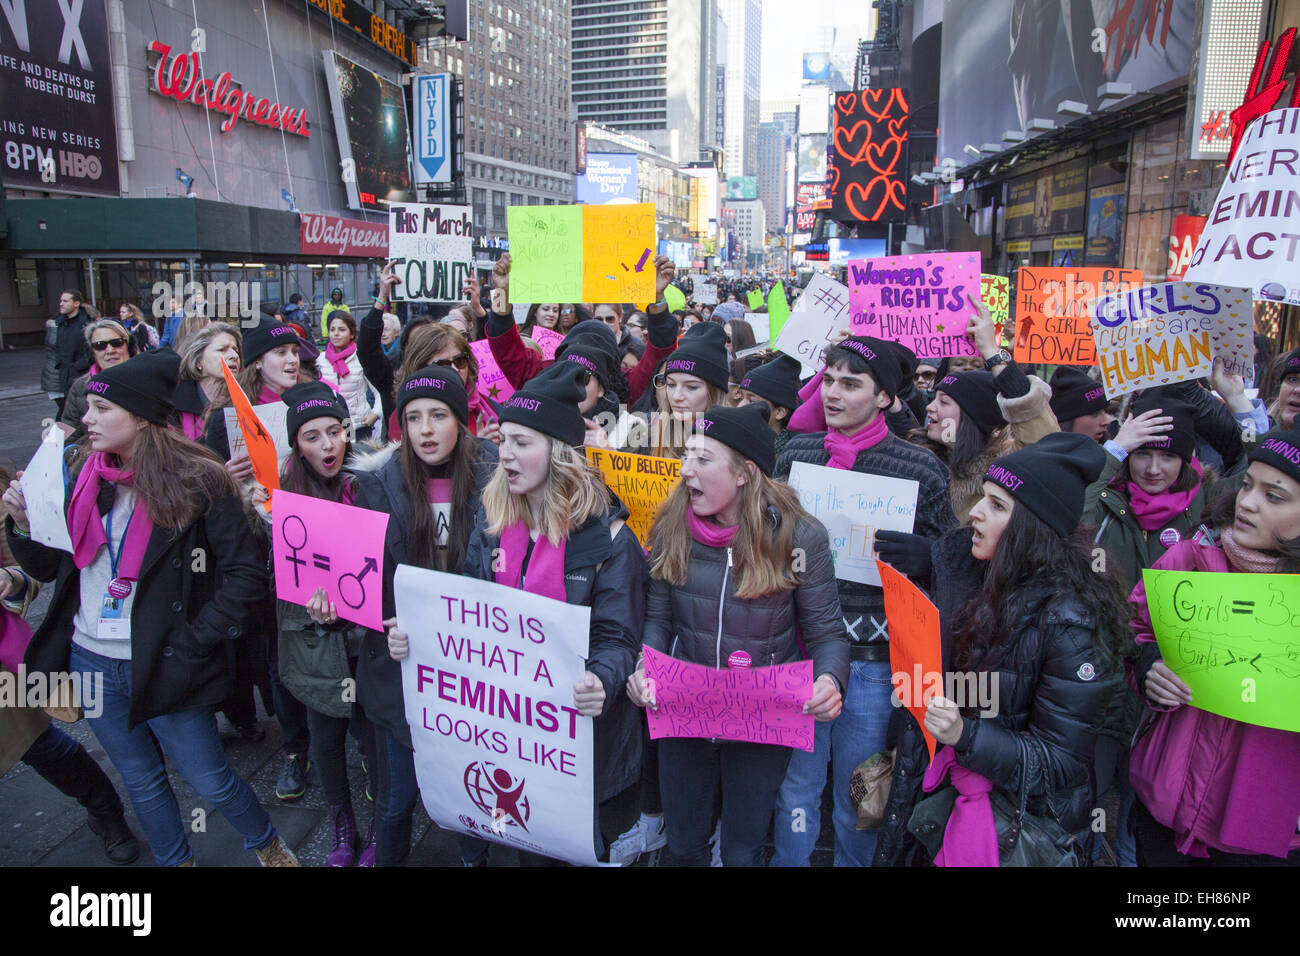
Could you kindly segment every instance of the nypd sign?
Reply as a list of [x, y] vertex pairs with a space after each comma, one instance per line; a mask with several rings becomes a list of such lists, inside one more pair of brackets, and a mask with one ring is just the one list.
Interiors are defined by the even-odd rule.
[[415, 151], [416, 184], [445, 183], [452, 181], [451, 111], [450, 106], [451, 74], [436, 74], [422, 74], [414, 76], [414, 134], [412, 138]]

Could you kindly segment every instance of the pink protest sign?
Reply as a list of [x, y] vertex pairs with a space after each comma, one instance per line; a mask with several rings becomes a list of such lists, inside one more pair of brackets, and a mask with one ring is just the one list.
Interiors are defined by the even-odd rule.
[[769, 667], [734, 666], [723, 671], [676, 659], [646, 647], [644, 653], [646, 680], [653, 683], [656, 708], [646, 708], [651, 739], [666, 737], [713, 738], [786, 746], [810, 752], [814, 749], [814, 717], [802, 713], [803, 706], [813, 695], [813, 661], [807, 660]]
[[850, 283], [851, 325], [854, 334], [872, 336], [906, 345], [919, 356], [938, 357], [976, 354], [965, 335], [970, 319], [976, 312], [966, 297], [979, 297], [981, 286], [981, 260], [978, 252], [930, 252], [910, 255], [851, 261], [847, 266]]
[[503, 402], [513, 394], [515, 390], [510, 384], [493, 356], [487, 338], [470, 343], [470, 348], [478, 363], [477, 391], [483, 396], [497, 402]]
[[534, 326], [530, 333], [530, 337], [541, 347], [544, 360], [554, 362], [557, 349], [564, 339], [563, 335], [553, 330], [538, 326]]
[[325, 590], [341, 618], [382, 631], [382, 582], [385, 533], [390, 515], [276, 489], [272, 496], [273, 556], [277, 598], [305, 606], [319, 587]]

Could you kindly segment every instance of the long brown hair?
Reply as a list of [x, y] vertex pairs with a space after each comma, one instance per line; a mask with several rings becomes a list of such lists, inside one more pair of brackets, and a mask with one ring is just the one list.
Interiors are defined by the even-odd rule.
[[[341, 502], [345, 487], [353, 481], [352, 477], [342, 470], [330, 478], [323, 478], [307, 461], [295, 444], [280, 469], [280, 487], [288, 492], [336, 502]], [[346, 463], [352, 456], [352, 445], [345, 426], [344, 447], [340, 458]]]
[[432, 364], [434, 355], [453, 345], [468, 361], [468, 377], [465, 383], [466, 391], [471, 393], [476, 384], [479, 372], [478, 363], [465, 337], [453, 327], [440, 323], [428, 323], [419, 326], [409, 333], [408, 339], [403, 347], [401, 364], [394, 378], [393, 395], [395, 400], [403, 383], [416, 372]]
[[471, 509], [471, 501], [476, 490], [477, 473], [480, 457], [480, 446], [462, 423], [457, 422], [457, 444], [446, 464], [452, 483], [451, 518], [445, 546], [439, 547], [434, 514], [428, 503], [425, 480], [431, 476], [430, 468], [417, 455], [414, 444], [406, 435], [405, 424], [399, 416], [398, 424], [401, 429], [401, 442], [396, 449], [411, 510], [410, 543], [407, 556], [408, 562], [421, 568], [458, 573], [463, 569], [470, 536], [475, 524], [476, 516]]
[[[735, 554], [737, 598], [748, 599], [795, 589], [801, 580], [793, 564], [793, 540], [798, 522], [813, 520], [803, 507], [797, 493], [788, 485], [773, 480], [755, 468], [749, 481], [740, 488], [740, 523], [732, 548]], [[649, 535], [649, 546], [652, 556], [650, 570], [651, 576], [677, 586], [685, 585], [688, 576], [692, 539], [689, 529], [689, 491], [680, 481], [659, 509]], [[737, 474], [746, 469], [746, 460], [728, 446], [733, 469]], [[774, 526], [771, 515], [774, 508], [780, 519]]]

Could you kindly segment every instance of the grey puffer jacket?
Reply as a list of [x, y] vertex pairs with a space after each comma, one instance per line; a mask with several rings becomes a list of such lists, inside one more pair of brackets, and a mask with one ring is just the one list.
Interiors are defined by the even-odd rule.
[[[801, 520], [795, 530], [792, 543], [807, 558], [800, 585], [794, 590], [746, 599], [736, 599], [736, 566], [748, 557], [735, 554], [732, 548], [714, 548], [693, 540], [687, 580], [681, 587], [652, 577], [647, 603], [644, 645], [679, 659], [721, 669], [733, 651], [745, 651], [756, 666], [768, 666], [801, 660], [800, 637], [814, 662], [814, 675], [830, 674], [844, 690], [849, 678], [849, 646], [842, 614], [829, 541], [825, 528], [817, 521]], [[782, 518], [774, 509], [771, 513], [774, 528]]]

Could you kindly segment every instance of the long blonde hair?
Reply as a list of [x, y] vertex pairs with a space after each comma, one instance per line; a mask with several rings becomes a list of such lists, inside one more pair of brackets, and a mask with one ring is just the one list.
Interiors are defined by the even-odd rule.
[[[657, 394], [658, 412], [652, 418], [650, 434], [650, 454], [660, 457], [679, 458], [684, 454], [686, 440], [692, 433], [695, 419], [704, 413], [692, 413], [690, 420], [683, 421], [673, 416], [665, 387]], [[718, 405], [731, 408], [734, 403], [729, 391], [721, 389], [709, 382], [705, 381], [708, 398], [706, 409]]]
[[520, 522], [558, 546], [573, 530], [582, 526], [590, 517], [604, 513], [609, 507], [608, 491], [600, 472], [588, 464], [585, 456], [566, 443], [550, 436], [545, 436], [550, 445], [550, 462], [540, 515], [534, 515], [527, 498], [510, 492], [504, 469], [498, 467], [482, 493], [481, 499], [487, 522], [487, 533], [498, 537], [505, 528]]
[[[739, 527], [732, 546], [735, 556], [737, 598], [746, 599], [792, 590], [798, 586], [801, 579], [795, 567], [797, 557], [793, 553], [793, 538], [799, 522], [813, 520], [803, 507], [797, 493], [785, 483], [775, 481], [756, 468], [739, 491], [740, 505]], [[651, 555], [650, 576], [682, 587], [687, 581], [693, 540], [689, 528], [690, 491], [680, 481], [659, 509], [648, 538]], [[738, 474], [748, 470], [746, 460], [728, 446], [734, 472]], [[771, 516], [773, 509], [781, 520], [774, 524]]]

